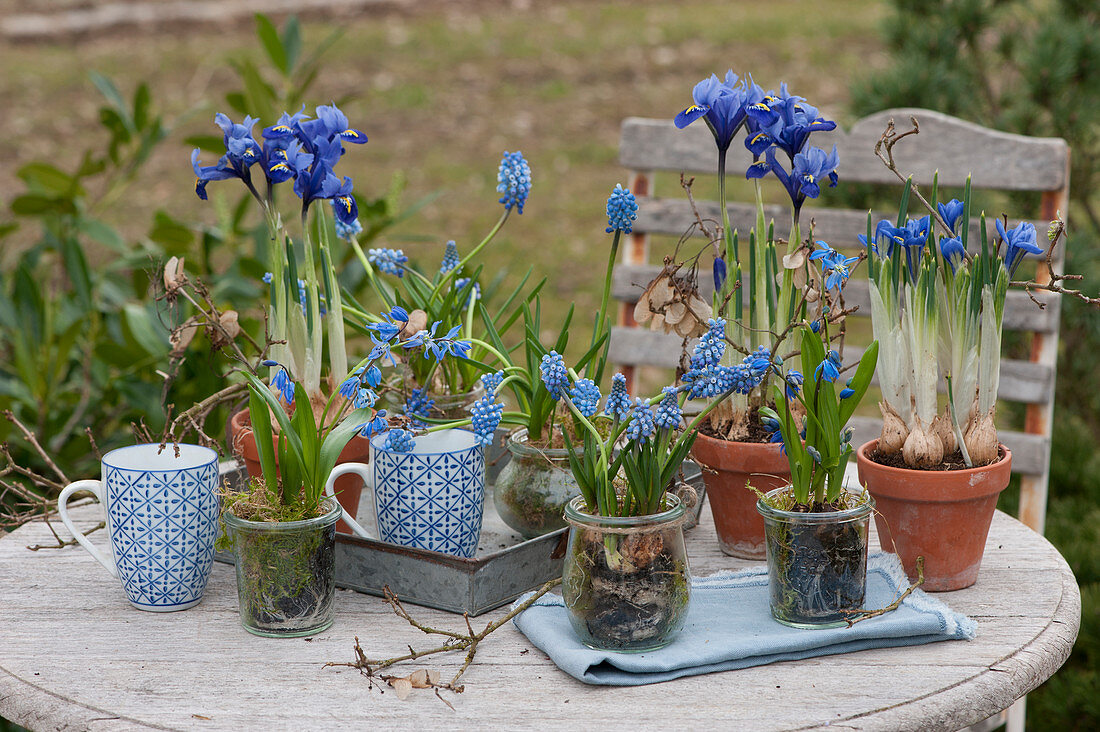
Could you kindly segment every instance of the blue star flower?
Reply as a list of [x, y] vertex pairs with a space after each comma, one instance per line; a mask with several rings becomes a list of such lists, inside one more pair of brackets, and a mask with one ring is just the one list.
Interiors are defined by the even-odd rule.
[[802, 386], [804, 382], [804, 377], [801, 372], [792, 369], [787, 374], [785, 378], [785, 392], [788, 400], [792, 400], [797, 398]]
[[293, 405], [295, 398], [295, 386], [286, 368], [280, 365], [271, 381], [271, 385], [274, 389], [278, 390], [283, 401], [288, 405]]
[[359, 434], [364, 437], [368, 437], [383, 432], [389, 428], [389, 424], [386, 415], [386, 410], [378, 410], [373, 418], [361, 427]]
[[607, 200], [606, 207], [608, 222], [606, 233], [611, 233], [619, 229], [626, 234], [631, 233], [633, 222], [637, 217], [638, 206], [634, 194], [628, 189], [624, 188], [619, 184], [617, 184]]
[[531, 169], [520, 151], [512, 153], [505, 151], [498, 170], [498, 181], [497, 192], [503, 194], [499, 200], [504, 206], [507, 211], [515, 207], [518, 214], [523, 214], [523, 208], [531, 189]]
[[836, 350], [830, 350], [824, 360], [819, 364], [815, 370], [814, 378], [817, 382], [823, 380], [831, 383], [835, 381], [839, 376], [841, 365], [840, 358]]
[[1006, 231], [1001, 219], [996, 219], [996, 227], [999, 235], [1006, 245], [1003, 255], [1005, 265], [1010, 277], [1013, 276], [1023, 258], [1027, 254], [1040, 254], [1044, 251], [1037, 243], [1036, 231], [1033, 225], [1027, 222], [1022, 222], [1014, 228]]

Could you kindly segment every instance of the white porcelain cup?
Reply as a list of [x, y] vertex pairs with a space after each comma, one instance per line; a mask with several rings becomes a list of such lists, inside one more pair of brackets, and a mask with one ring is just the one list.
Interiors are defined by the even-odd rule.
[[[219, 525], [218, 458], [216, 451], [195, 444], [141, 444], [112, 450], [101, 459], [101, 480], [80, 480], [65, 487], [58, 500], [58, 510], [63, 523], [81, 545], [122, 584], [130, 603], [138, 609], [157, 612], [181, 611], [200, 602], [209, 577]], [[105, 556], [70, 520], [67, 502], [79, 490], [93, 493], [106, 510], [106, 525], [111, 554]]]
[[362, 477], [371, 493], [372, 524], [378, 531], [369, 532], [344, 510], [343, 519], [357, 536], [469, 558], [474, 556], [480, 536], [484, 505], [485, 463], [483, 449], [473, 432], [452, 429], [416, 436], [414, 449], [409, 452], [394, 452], [384, 448], [385, 434], [372, 438], [372, 460], [370, 464], [346, 463], [335, 467], [326, 484], [326, 494], [332, 496], [334, 479], [346, 473], [355, 473]]

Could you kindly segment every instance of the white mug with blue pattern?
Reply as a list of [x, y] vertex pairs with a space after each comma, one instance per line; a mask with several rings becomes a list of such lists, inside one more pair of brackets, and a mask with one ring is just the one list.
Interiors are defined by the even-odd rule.
[[[65, 526], [85, 549], [121, 582], [131, 604], [142, 611], [167, 612], [190, 608], [200, 601], [209, 578], [219, 526], [218, 459], [215, 450], [197, 445], [170, 443], [164, 446], [157, 444], [141, 444], [112, 450], [101, 459], [101, 480], [80, 480], [65, 487], [58, 500], [58, 511]], [[110, 551], [106, 557], [69, 519], [67, 501], [78, 491], [90, 491], [105, 508]]]
[[373, 493], [373, 523], [378, 529], [377, 535], [367, 531], [345, 511], [342, 518], [359, 537], [373, 539], [379, 536], [384, 542], [419, 548], [467, 558], [475, 556], [481, 531], [484, 503], [485, 463], [482, 445], [475, 434], [466, 430], [448, 429], [416, 436], [411, 452], [395, 452], [385, 447], [385, 432], [371, 440], [372, 464], [346, 463], [335, 467], [326, 485], [326, 493], [331, 496], [334, 479], [345, 473], [358, 473]]

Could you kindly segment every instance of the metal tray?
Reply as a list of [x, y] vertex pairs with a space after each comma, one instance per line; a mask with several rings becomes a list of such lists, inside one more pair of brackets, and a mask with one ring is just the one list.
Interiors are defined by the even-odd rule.
[[[510, 456], [501, 447], [487, 448], [487, 480], [482, 531], [476, 556], [469, 559], [337, 533], [336, 554], [336, 582], [339, 587], [380, 596], [386, 586], [402, 601], [458, 613], [478, 615], [510, 602], [529, 590], [561, 576], [565, 544], [566, 528], [526, 541], [506, 525], [496, 511], [492, 493], [492, 482]], [[701, 470], [693, 463], [685, 461], [683, 469], [684, 481], [700, 494], [687, 528], [695, 525], [704, 498]], [[241, 484], [246, 472], [229, 464], [223, 466], [222, 476], [232, 489]], [[233, 563], [233, 554], [219, 553], [217, 560]]]

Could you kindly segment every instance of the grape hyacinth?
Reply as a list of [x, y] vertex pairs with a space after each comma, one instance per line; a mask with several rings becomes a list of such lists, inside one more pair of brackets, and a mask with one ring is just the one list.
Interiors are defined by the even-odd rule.
[[381, 445], [385, 450], [397, 453], [404, 453], [411, 452], [415, 447], [415, 442], [413, 433], [403, 429], [392, 429], [385, 433], [386, 436]]
[[515, 206], [518, 214], [522, 214], [524, 205], [530, 192], [531, 184], [531, 169], [520, 151], [512, 153], [505, 151], [499, 167], [497, 192], [503, 194], [499, 201], [509, 211]]
[[722, 318], [708, 320], [708, 328], [694, 348], [691, 359], [692, 369], [701, 369], [719, 364], [726, 347], [725, 338], [726, 321]]
[[460, 263], [460, 259], [455, 241], [451, 240], [446, 243], [445, 253], [441, 263], [439, 273], [444, 274], [457, 267]]
[[554, 400], [558, 402], [565, 393], [569, 385], [568, 373], [562, 356], [552, 350], [542, 358], [540, 366], [541, 379]]
[[333, 209], [334, 217], [335, 232], [338, 237], [346, 241], [350, 242], [364, 230], [357, 217], [349, 223], [342, 221], [338, 214], [337, 205], [336, 200], [331, 200], [330, 203]]
[[382, 272], [396, 276], [400, 278], [404, 276], [404, 264], [409, 261], [408, 257], [399, 249], [380, 249], [370, 249], [368, 252], [368, 261]]
[[621, 231], [626, 234], [631, 233], [633, 222], [637, 217], [638, 206], [634, 195], [629, 189], [623, 188], [620, 184], [616, 184], [615, 188], [607, 200], [606, 209], [608, 220], [608, 225], [605, 233], [611, 233], [615, 231]]
[[503, 403], [495, 402], [492, 392], [486, 394], [474, 403], [471, 408], [473, 430], [479, 441], [484, 447], [492, 444], [495, 432], [502, 419], [504, 407]]
[[670, 430], [678, 428], [682, 420], [682, 413], [678, 399], [678, 388], [667, 386], [662, 389], [663, 397], [657, 406], [654, 416], [654, 421], [657, 428]]
[[502, 371], [496, 371], [498, 372], [485, 374], [481, 377], [480, 381], [488, 394], [494, 394], [501, 385], [505, 376]]
[[630, 412], [630, 420], [625, 433], [627, 439], [636, 441], [640, 444], [644, 444], [655, 433], [656, 425], [653, 411], [648, 404], [648, 400], [637, 398]]
[[425, 429], [428, 425], [422, 420], [429, 416], [432, 408], [435, 406], [435, 399], [428, 399], [426, 390], [417, 388], [412, 390], [406, 400], [405, 413], [410, 420], [410, 426], [415, 429]]
[[616, 373], [613, 378], [612, 383], [612, 387], [606, 402], [604, 412], [618, 421], [625, 420], [629, 415], [631, 407], [631, 401], [626, 386], [626, 377], [621, 373]]
[[593, 417], [598, 412], [598, 402], [601, 396], [599, 388], [591, 379], [585, 378], [577, 381], [570, 393], [570, 397], [574, 405], [581, 414], [587, 418]]

